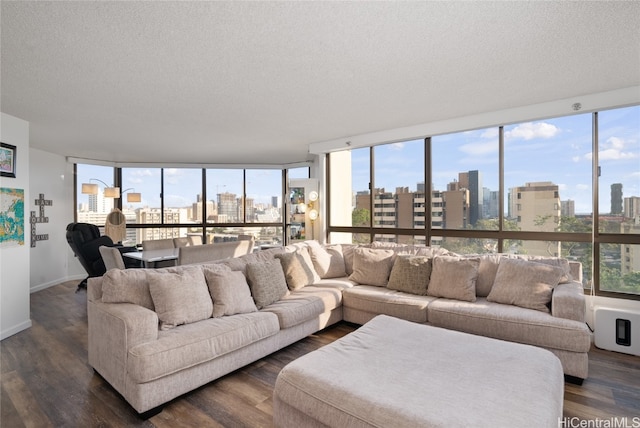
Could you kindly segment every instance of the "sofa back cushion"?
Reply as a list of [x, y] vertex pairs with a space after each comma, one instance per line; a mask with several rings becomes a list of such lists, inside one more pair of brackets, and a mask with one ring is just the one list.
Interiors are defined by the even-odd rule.
[[315, 272], [309, 251], [306, 247], [302, 247], [293, 252], [280, 253], [275, 255], [275, 258], [279, 260], [282, 266], [288, 288], [292, 290], [296, 290], [308, 285], [318, 282], [320, 279], [319, 275]]
[[251, 295], [249, 286], [245, 276], [242, 272], [235, 271], [204, 268], [204, 273], [208, 288], [213, 301], [213, 312], [212, 317], [217, 318], [223, 316], [254, 312], [258, 310]]
[[192, 323], [212, 317], [213, 305], [201, 266], [183, 267], [180, 272], [163, 272], [152, 270], [146, 270], [147, 278], [156, 313], [160, 321], [160, 329], [166, 330], [182, 324]]
[[309, 247], [310, 256], [315, 270], [322, 279], [343, 277], [347, 276], [346, 267], [341, 244], [327, 245], [323, 246], [310, 244]]
[[502, 258], [499, 264], [494, 284], [486, 300], [492, 302], [515, 305], [548, 313], [553, 289], [559, 282], [565, 273], [561, 267], [518, 259]]
[[476, 299], [476, 285], [480, 260], [477, 258], [467, 258], [455, 256], [438, 256], [433, 258], [432, 265], [432, 270], [427, 292], [429, 296], [474, 302]]
[[379, 286], [383, 287], [387, 285], [394, 260], [395, 254], [393, 250], [389, 250], [365, 248], [357, 248], [354, 250], [353, 267], [353, 271], [349, 279], [360, 284]]
[[103, 277], [102, 288], [102, 301], [105, 303], [130, 303], [142, 306], [151, 310], [155, 310], [153, 301], [150, 292], [146, 274], [146, 269], [131, 269], [121, 270], [113, 269], [106, 272]]

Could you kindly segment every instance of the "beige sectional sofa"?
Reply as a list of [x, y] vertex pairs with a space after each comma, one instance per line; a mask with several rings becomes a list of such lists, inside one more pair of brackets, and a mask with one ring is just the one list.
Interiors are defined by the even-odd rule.
[[[518, 265], [523, 259], [505, 255], [457, 256], [445, 251], [423, 247], [371, 245], [320, 245], [315, 240], [282, 248], [265, 250], [237, 258], [210, 263], [161, 269], [110, 270], [102, 277], [90, 279], [88, 285], [89, 364], [105, 379], [143, 416], [148, 416], [168, 401], [261, 358], [341, 320], [361, 324], [380, 314], [495, 338], [539, 346], [553, 352], [561, 361], [565, 374], [576, 379], [586, 379], [591, 336], [584, 320], [585, 305], [579, 264], [551, 258]], [[500, 296], [491, 292], [512, 279], [502, 263], [506, 258], [516, 264], [510, 268], [525, 272], [528, 268], [562, 282], [533, 292], [549, 299], [544, 307], [530, 310], [517, 292]], [[518, 274], [525, 283], [528, 275]]]

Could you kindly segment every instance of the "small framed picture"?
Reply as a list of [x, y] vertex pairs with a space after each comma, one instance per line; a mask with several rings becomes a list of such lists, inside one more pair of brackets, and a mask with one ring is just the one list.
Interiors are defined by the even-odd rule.
[[15, 178], [16, 176], [16, 146], [11, 145], [4, 143], [0, 143], [0, 172], [1, 176]]

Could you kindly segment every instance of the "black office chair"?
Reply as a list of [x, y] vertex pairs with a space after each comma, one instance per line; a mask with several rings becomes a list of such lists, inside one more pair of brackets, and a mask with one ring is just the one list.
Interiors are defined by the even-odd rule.
[[[86, 288], [88, 278], [102, 276], [106, 271], [104, 263], [99, 250], [99, 246], [116, 247], [122, 253], [138, 250], [134, 247], [124, 247], [119, 245], [115, 245], [110, 237], [105, 235], [101, 236], [99, 229], [96, 225], [85, 223], [70, 223], [66, 229], [66, 237], [69, 244], [74, 253], [89, 276], [82, 280], [78, 285], [77, 291], [82, 288]], [[140, 263], [136, 260], [125, 258], [125, 267], [140, 267]]]

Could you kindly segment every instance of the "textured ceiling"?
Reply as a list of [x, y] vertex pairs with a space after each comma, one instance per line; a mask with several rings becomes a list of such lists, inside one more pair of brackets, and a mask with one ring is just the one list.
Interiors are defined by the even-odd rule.
[[307, 160], [309, 144], [345, 137], [640, 85], [640, 2], [99, 2], [13, 2], [1, 1], [1, 111], [29, 121], [32, 147], [67, 156], [118, 162], [225, 163], [287, 163]]

